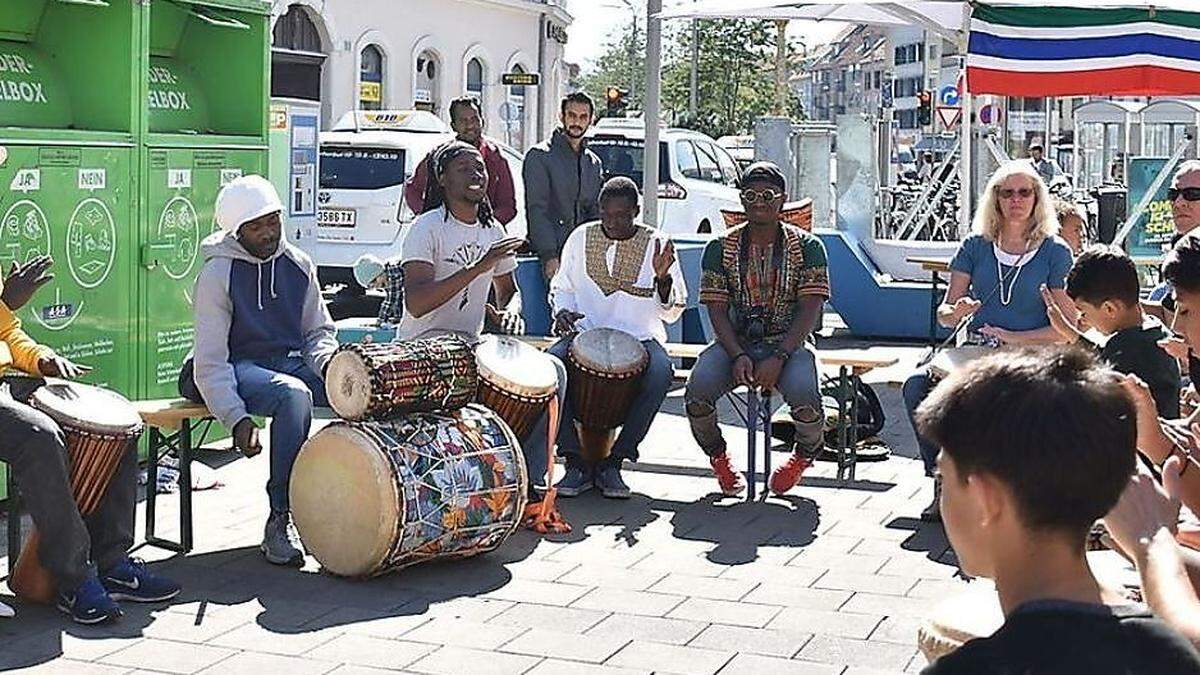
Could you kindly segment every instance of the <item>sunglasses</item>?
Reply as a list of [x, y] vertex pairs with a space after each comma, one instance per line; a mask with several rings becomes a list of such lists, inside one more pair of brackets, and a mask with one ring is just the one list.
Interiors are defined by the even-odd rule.
[[1034, 190], [1031, 188], [1024, 188], [1016, 189], [1006, 188], [1004, 189], [998, 189], [997, 192], [998, 196], [1003, 199], [1010, 199], [1016, 196], [1020, 197], [1022, 199], [1028, 199], [1034, 195]]
[[766, 203], [770, 203], [783, 196], [783, 192], [768, 188], [760, 190], [748, 189], [741, 190], [740, 196], [742, 200], [748, 204], [752, 204], [760, 200]]
[[1168, 197], [1169, 201], [1174, 201], [1182, 196], [1185, 201], [1192, 202], [1200, 201], [1200, 187], [1189, 187], [1185, 188], [1168, 188]]

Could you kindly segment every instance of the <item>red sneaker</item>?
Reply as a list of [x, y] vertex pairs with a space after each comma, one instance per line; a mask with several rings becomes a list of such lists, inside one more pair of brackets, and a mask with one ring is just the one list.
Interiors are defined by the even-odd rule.
[[799, 453], [793, 453], [786, 463], [773, 472], [770, 481], [771, 492], [781, 495], [787, 492], [799, 483], [803, 473], [812, 463], [812, 459], [805, 457]]
[[734, 496], [740, 493], [744, 487], [741, 476], [733, 470], [727, 453], [722, 453], [718, 455], [710, 458], [710, 464], [718, 480], [722, 493], [728, 496]]

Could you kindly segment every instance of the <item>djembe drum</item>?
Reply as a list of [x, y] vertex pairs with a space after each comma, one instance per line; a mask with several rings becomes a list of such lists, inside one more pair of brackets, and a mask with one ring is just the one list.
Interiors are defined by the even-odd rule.
[[475, 348], [479, 378], [478, 401], [497, 413], [512, 429], [518, 439], [525, 439], [551, 399], [556, 395], [558, 388], [558, 375], [550, 356], [531, 346], [509, 336], [485, 335]]
[[334, 423], [308, 439], [294, 464], [290, 485], [292, 514], [304, 547], [332, 574], [353, 577], [370, 577], [432, 559], [468, 557], [498, 548], [515, 530], [526, 507], [528, 480], [523, 455], [511, 430], [495, 412], [473, 402], [453, 413], [415, 413], [387, 421]]
[[601, 461], [610, 454], [617, 428], [622, 426], [641, 384], [641, 377], [649, 363], [649, 356], [644, 346], [633, 336], [619, 330], [608, 328], [595, 328], [581, 332], [573, 339], [568, 354], [568, 390], [576, 422], [582, 458], [593, 463]]
[[935, 606], [930, 617], [919, 627], [917, 636], [919, 649], [930, 662], [957, 649], [971, 639], [989, 636], [1003, 625], [1004, 619], [996, 592], [990, 583], [973, 582], [965, 592], [951, 597]]
[[478, 385], [478, 374], [471, 346], [462, 338], [450, 335], [401, 342], [378, 344], [342, 344], [330, 361], [326, 373], [326, 393], [331, 406], [340, 417], [348, 420], [381, 419], [409, 412], [428, 412], [461, 408], [474, 399]]
[[[32, 393], [29, 404], [54, 420], [63, 431], [67, 447], [70, 487], [80, 513], [86, 517], [99, 507], [114, 474], [124, 455], [140, 436], [143, 426], [139, 415], [128, 400], [115, 392], [82, 383], [51, 380]], [[15, 594], [25, 599], [43, 603], [51, 601], [55, 595], [55, 583], [38, 558], [39, 534], [35, 529], [23, 546], [8, 583]]]

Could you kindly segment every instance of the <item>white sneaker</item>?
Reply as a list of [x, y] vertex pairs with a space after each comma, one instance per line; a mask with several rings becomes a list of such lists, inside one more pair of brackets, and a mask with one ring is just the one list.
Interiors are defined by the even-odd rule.
[[15, 611], [11, 607], [4, 603], [0, 601], [0, 618], [7, 618], [15, 616]]

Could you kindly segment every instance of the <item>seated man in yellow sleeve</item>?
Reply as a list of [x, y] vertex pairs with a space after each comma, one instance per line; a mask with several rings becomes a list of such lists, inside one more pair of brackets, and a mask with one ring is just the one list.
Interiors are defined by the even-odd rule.
[[[0, 375], [11, 375], [15, 370], [34, 377], [6, 378], [0, 386], [0, 459], [14, 472], [23, 500], [40, 535], [39, 559], [52, 577], [58, 591], [57, 607], [78, 623], [93, 624], [112, 620], [122, 615], [116, 600], [155, 602], [171, 599], [180, 592], [179, 584], [148, 572], [144, 564], [127, 556], [133, 541], [137, 484], [137, 447], [132, 443], [119, 465], [98, 509], [85, 520], [79, 512], [68, 483], [67, 452], [63, 432], [53, 420], [25, 403], [34, 390], [43, 384], [41, 377], [75, 378], [89, 370], [55, 354], [49, 347], [38, 344], [23, 331], [19, 320], [4, 302], [0, 302]], [[0, 291], [0, 299], [23, 305], [29, 295], [17, 299]], [[10, 552], [10, 560], [15, 560], [16, 552]]]

